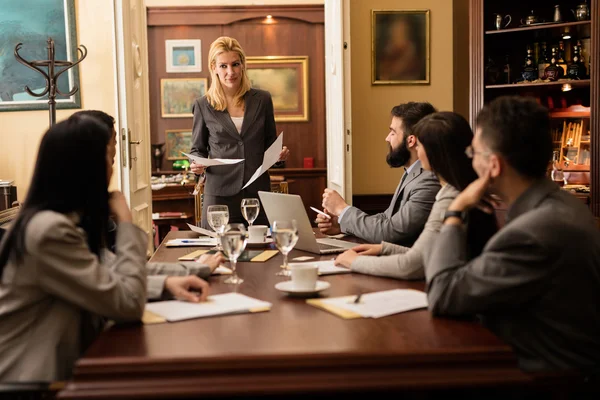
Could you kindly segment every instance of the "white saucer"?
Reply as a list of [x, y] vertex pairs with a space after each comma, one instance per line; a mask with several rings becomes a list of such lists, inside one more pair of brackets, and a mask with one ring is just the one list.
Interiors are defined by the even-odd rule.
[[271, 238], [265, 238], [267, 239], [263, 242], [253, 242], [248, 240], [246, 243], [246, 247], [249, 248], [260, 248], [269, 246], [272, 242], [273, 244], [273, 239]]
[[284, 281], [276, 284], [275, 287], [276, 289], [287, 293], [290, 295], [303, 296], [315, 294], [329, 288], [331, 283], [324, 281], [317, 281], [315, 289], [311, 290], [301, 290], [294, 287], [294, 283], [291, 281]]

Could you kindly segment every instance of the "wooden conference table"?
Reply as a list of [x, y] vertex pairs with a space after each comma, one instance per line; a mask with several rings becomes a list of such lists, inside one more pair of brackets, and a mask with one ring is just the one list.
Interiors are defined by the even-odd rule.
[[[476, 322], [433, 318], [427, 310], [417, 310], [377, 319], [360, 319], [346, 320], [306, 304], [304, 299], [289, 297], [274, 288], [275, 283], [287, 278], [276, 276], [282, 262], [282, 255], [278, 254], [267, 262], [239, 263], [239, 275], [246, 280], [238, 289], [240, 293], [273, 303], [269, 312], [216, 317], [163, 324], [116, 326], [101, 335], [76, 365], [73, 379], [58, 396], [67, 399], [212, 397], [270, 395], [305, 395], [380, 392], [408, 393], [466, 388], [518, 388], [530, 385], [534, 379], [517, 368], [516, 359], [510, 348]], [[332, 285], [321, 296], [337, 296], [399, 288], [424, 289], [424, 283], [393, 280], [357, 274], [320, 276]], [[165, 241], [178, 237], [197, 237], [192, 231], [171, 231], [150, 261], [171, 261], [198, 248], [165, 248]], [[235, 291], [234, 287], [222, 283], [226, 276], [212, 276], [210, 280], [212, 294]], [[294, 250], [289, 258], [311, 254]]]

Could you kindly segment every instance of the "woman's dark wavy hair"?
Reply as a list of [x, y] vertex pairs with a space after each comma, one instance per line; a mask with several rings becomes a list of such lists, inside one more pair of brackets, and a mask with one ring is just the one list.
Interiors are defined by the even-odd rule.
[[[467, 121], [461, 116], [453, 112], [436, 112], [421, 119], [414, 127], [413, 132], [423, 147], [432, 170], [439, 177], [460, 191], [464, 190], [470, 183], [477, 179], [477, 175], [472, 166], [472, 161], [465, 153], [466, 148], [471, 144], [473, 137], [473, 132]], [[469, 257], [473, 258], [480, 254], [488, 240], [498, 229], [495, 216], [485, 213], [478, 209], [471, 209], [468, 216], [468, 230], [467, 235], [469, 247]]]
[[0, 278], [10, 256], [18, 263], [22, 261], [26, 251], [25, 242], [25, 234], [27, 226], [36, 213], [49, 210], [64, 214], [76, 212], [81, 215], [81, 226], [86, 232], [90, 250], [98, 256], [104, 244], [106, 225], [109, 216], [107, 171], [106, 162], [108, 139], [111, 135], [107, 131], [107, 127], [93, 117], [82, 115], [73, 115], [68, 119], [58, 123], [49, 129], [42, 138], [30, 187], [18, 216], [0, 244]]

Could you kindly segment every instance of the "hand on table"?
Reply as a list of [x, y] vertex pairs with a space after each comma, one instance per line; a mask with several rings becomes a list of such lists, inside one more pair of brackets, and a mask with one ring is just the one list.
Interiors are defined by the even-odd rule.
[[209, 292], [209, 284], [202, 279], [194, 275], [190, 275], [186, 276], [170, 276], [165, 279], [165, 289], [169, 291], [175, 299], [191, 302], [200, 302], [206, 300]]

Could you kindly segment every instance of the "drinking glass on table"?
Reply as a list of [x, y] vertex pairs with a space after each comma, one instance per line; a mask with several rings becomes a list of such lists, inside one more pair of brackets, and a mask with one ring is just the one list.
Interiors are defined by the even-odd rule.
[[236, 270], [237, 260], [244, 250], [246, 245], [247, 238], [245, 224], [227, 224], [221, 237], [221, 243], [225, 254], [229, 259], [232, 271], [232, 275], [223, 282], [231, 284], [241, 284], [244, 280], [237, 276]]
[[218, 236], [218, 240], [217, 245], [215, 249], [220, 251], [224, 249], [221, 244], [221, 237], [229, 220], [229, 211], [227, 205], [212, 205], [207, 207], [207, 220], [212, 229], [216, 232]]
[[288, 264], [288, 254], [294, 247], [298, 240], [298, 232], [296, 220], [291, 220], [287, 221], [283, 220], [277, 220], [273, 222], [272, 235], [274, 238], [277, 247], [284, 257], [284, 262], [282, 266], [282, 270], [275, 275], [282, 276], [291, 276]]
[[241, 202], [241, 211], [243, 216], [246, 220], [251, 227], [253, 223], [259, 215], [260, 208], [260, 204], [258, 198], [244, 198]]

